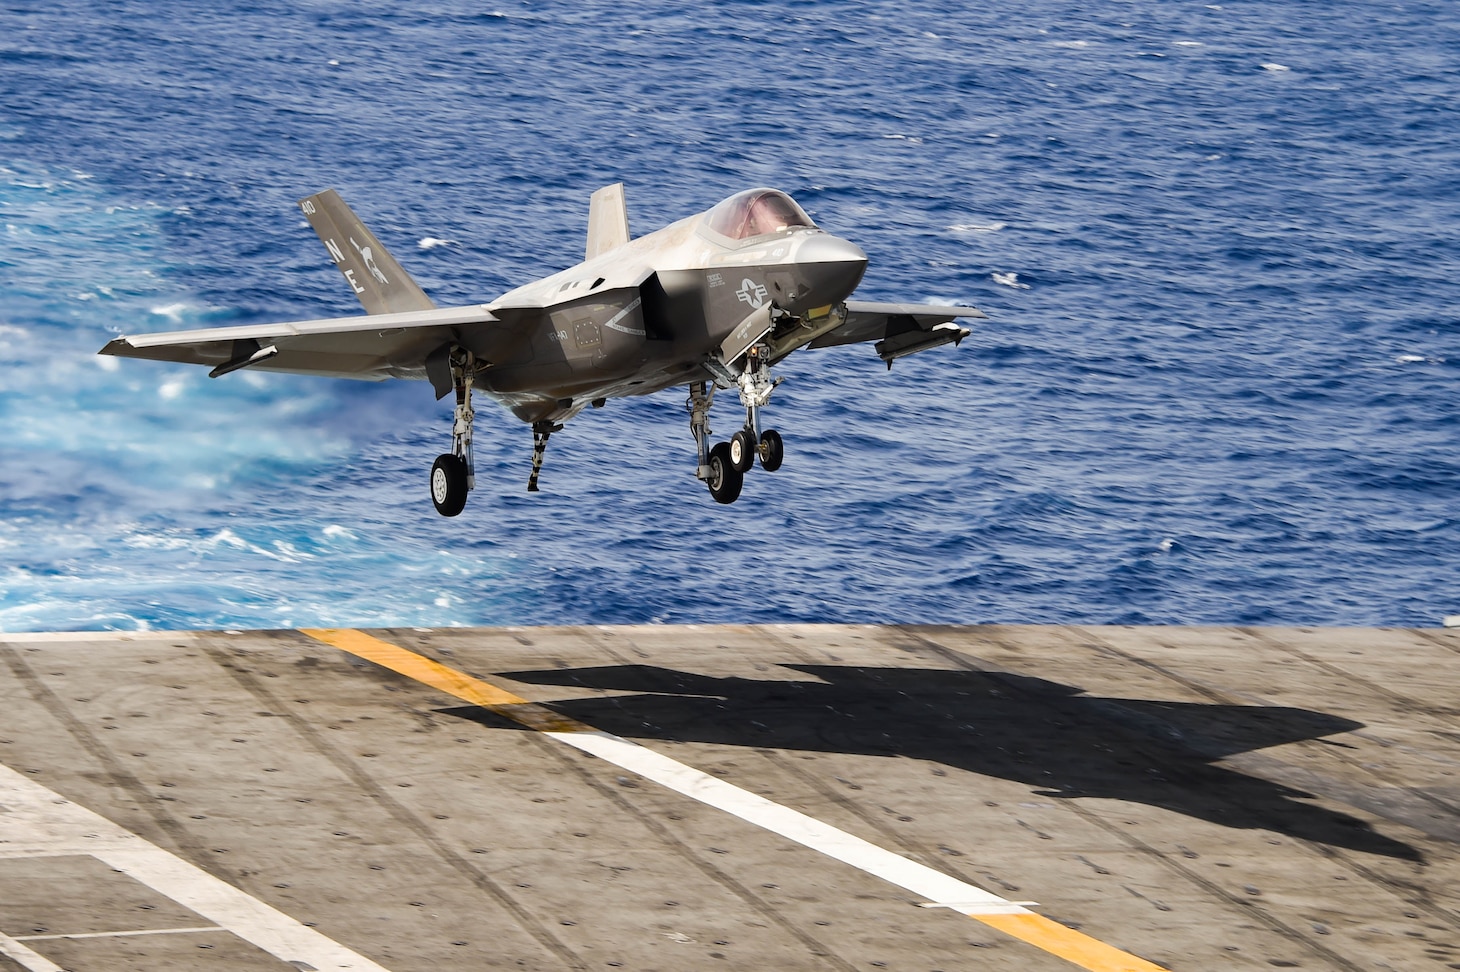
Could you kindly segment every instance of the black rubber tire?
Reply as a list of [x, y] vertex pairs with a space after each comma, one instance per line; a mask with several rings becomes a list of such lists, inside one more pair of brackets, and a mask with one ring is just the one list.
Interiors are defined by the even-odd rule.
[[466, 462], [460, 457], [453, 454], [441, 454], [434, 462], [431, 470], [430, 485], [433, 502], [438, 513], [443, 516], [452, 517], [461, 513], [465, 505], [468, 491]]
[[782, 438], [776, 430], [768, 429], [762, 433], [758, 452], [762, 468], [769, 472], [774, 472], [781, 467], [784, 457], [784, 446]]
[[742, 474], [750, 470], [754, 464], [757, 456], [757, 448], [751, 432], [745, 428], [734, 434], [729, 444], [729, 451], [732, 462], [737, 470]]
[[717, 502], [723, 504], [732, 504], [739, 496], [743, 486], [743, 473], [736, 469], [731, 459], [729, 443], [722, 442], [712, 448], [708, 461], [710, 473], [707, 483], [710, 493]]

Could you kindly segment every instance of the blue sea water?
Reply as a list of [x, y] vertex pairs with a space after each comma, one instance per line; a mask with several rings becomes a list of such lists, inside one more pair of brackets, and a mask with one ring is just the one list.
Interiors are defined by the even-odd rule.
[[[1451, 3], [947, 2], [523, 3], [150, 2], [7, 4], [0, 27], [0, 630], [536, 623], [848, 621], [1429, 624], [1460, 611], [1460, 15]], [[526, 494], [530, 432], [487, 401], [478, 405], [478, 488], [461, 518], [439, 519], [426, 495], [426, 468], [449, 443], [449, 412], [422, 383], [367, 384], [242, 372], [213, 381], [201, 369], [95, 356], [118, 333], [314, 318], [361, 311], [293, 203], [334, 185], [440, 304], [476, 302], [580, 260], [589, 192], [624, 180], [633, 230], [644, 233], [748, 186], [775, 185], [871, 255], [861, 299], [971, 302], [990, 313], [966, 342], [883, 367], [868, 346], [796, 354], [768, 414], [788, 442], [783, 471], [750, 473], [740, 502], [721, 508], [696, 480], [682, 393], [670, 392], [585, 413], [551, 441], [541, 494]], [[712, 421], [723, 436], [739, 421], [731, 394]]]

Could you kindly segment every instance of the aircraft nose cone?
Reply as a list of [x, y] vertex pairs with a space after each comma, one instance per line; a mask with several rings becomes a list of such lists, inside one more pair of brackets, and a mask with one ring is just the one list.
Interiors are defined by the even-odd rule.
[[790, 312], [799, 314], [845, 300], [859, 284], [867, 264], [867, 254], [859, 247], [850, 241], [827, 234], [818, 234], [804, 239], [794, 257], [800, 285], [795, 296], [779, 301]]
[[859, 246], [847, 240], [827, 234], [817, 234], [804, 240], [797, 254], [797, 262], [802, 263], [858, 263], [865, 265], [867, 261], [867, 255]]

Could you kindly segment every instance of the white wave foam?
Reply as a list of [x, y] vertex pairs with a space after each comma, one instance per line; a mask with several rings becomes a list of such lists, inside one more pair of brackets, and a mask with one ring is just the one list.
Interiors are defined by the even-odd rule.
[[300, 551], [288, 542], [280, 540], [274, 542], [274, 550], [270, 550], [244, 539], [229, 528], [225, 528], [213, 536], [197, 544], [197, 549], [203, 552], [214, 550], [220, 546], [225, 546], [277, 561], [288, 563], [296, 563], [308, 559], [314, 559], [312, 555]]
[[240, 549], [246, 549], [249, 545], [230, 529], [225, 528], [210, 538], [202, 542], [200, 546], [205, 549], [215, 547], [221, 544]]
[[1290, 72], [1291, 68], [1285, 65], [1273, 62], [1262, 63], [1261, 67], [1265, 70], [1272, 73], [1283, 73]]
[[428, 236], [423, 238], [418, 241], [418, 247], [423, 250], [428, 250], [443, 246], [455, 245], [459, 245], [457, 240], [437, 238]]
[[1017, 273], [1013, 272], [995, 272], [990, 275], [996, 284], [1014, 289], [1031, 289], [1030, 285], [1019, 282]]
[[997, 232], [1006, 228], [1007, 224], [1001, 221], [997, 221], [987, 224], [974, 223], [956, 224], [947, 227], [948, 231], [959, 233], [988, 233]]
[[148, 308], [149, 313], [155, 316], [165, 318], [170, 324], [179, 325], [195, 320], [206, 310], [198, 304], [186, 301], [177, 301], [171, 303], [152, 306]]
[[172, 551], [188, 549], [192, 544], [190, 540], [177, 536], [165, 536], [153, 534], [139, 534], [129, 535], [124, 541], [125, 546], [136, 549], [143, 549]]

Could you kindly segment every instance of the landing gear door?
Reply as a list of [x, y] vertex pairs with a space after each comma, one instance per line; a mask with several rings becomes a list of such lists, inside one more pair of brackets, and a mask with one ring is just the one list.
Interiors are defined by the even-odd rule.
[[772, 329], [772, 304], [766, 303], [749, 314], [731, 333], [720, 346], [720, 356], [723, 363], [729, 366], [748, 349], [759, 341]]

